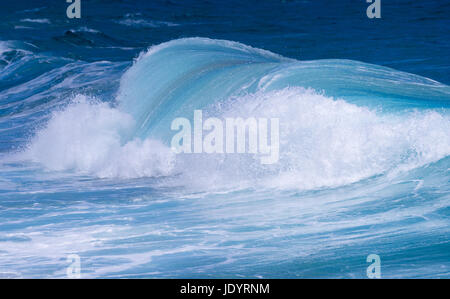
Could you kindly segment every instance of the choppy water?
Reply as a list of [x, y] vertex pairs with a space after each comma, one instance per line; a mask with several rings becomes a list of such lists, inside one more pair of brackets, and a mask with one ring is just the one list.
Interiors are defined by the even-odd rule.
[[[365, 278], [368, 254], [380, 255], [383, 277], [449, 277], [450, 148], [449, 5], [442, 1], [394, 1], [383, 5], [383, 20], [368, 20], [365, 14], [366, 1], [338, 1], [324, 5], [318, 1], [136, 1], [132, 2], [82, 1], [82, 19], [70, 20], [65, 17], [65, 1], [15, 1], [0, 11], [0, 244], [0, 277], [65, 277], [69, 253], [81, 256], [82, 277], [256, 277], [271, 278], [322, 277]], [[280, 119], [280, 160], [274, 165], [262, 165], [256, 155], [175, 154], [170, 150], [171, 122], [176, 117], [191, 118], [196, 108], [214, 117], [275, 117]]]

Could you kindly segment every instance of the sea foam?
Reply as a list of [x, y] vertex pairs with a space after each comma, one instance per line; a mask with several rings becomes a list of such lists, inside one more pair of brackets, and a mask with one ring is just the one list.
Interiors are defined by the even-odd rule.
[[85, 96], [79, 95], [64, 109], [54, 111], [48, 123], [35, 134], [26, 150], [22, 153], [23, 157], [42, 164], [48, 169], [57, 171], [70, 170], [80, 173], [90, 174], [101, 178], [110, 177], [128, 178], [133, 177], [161, 176], [169, 174], [172, 168], [173, 156], [169, 149], [156, 140], [147, 139], [143, 140], [138, 139], [124, 140], [124, 136], [134, 127], [134, 121], [131, 116], [112, 107], [108, 104], [89, 99]]

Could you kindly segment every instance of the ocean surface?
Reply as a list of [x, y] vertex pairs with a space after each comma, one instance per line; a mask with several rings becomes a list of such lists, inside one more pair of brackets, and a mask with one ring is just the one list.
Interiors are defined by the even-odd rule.
[[[81, 0], [81, 19], [69, 19], [66, 15], [67, 2], [62, 0], [20, 1], [5, 2], [0, 11], [0, 235], [0, 278], [66, 278], [72, 255], [80, 256], [81, 278], [367, 278], [368, 256], [375, 253], [380, 257], [382, 278], [450, 278], [450, 1], [382, 1], [382, 19], [369, 19], [366, 15], [367, 1], [287, 1], [197, 1], [185, 0], [119, 1]], [[277, 164], [262, 165], [255, 154], [176, 154], [170, 149], [171, 121], [179, 116], [191, 119], [196, 108], [213, 117], [263, 117], [280, 119], [280, 158]]]

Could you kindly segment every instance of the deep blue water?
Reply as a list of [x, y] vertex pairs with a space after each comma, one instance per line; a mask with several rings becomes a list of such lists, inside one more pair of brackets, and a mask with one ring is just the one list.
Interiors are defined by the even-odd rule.
[[[367, 19], [364, 0], [320, 1], [108, 1], [82, 0], [82, 19], [68, 19], [64, 0], [29, 1], [19, 0], [2, 5], [0, 35], [0, 277], [66, 277], [67, 255], [80, 255], [82, 277], [336, 278], [365, 278], [368, 254], [379, 254], [383, 278], [448, 278], [450, 274], [450, 112], [450, 1], [382, 1], [382, 19]], [[280, 158], [277, 164], [264, 166], [252, 155], [173, 154], [168, 147], [173, 134], [169, 123], [178, 116], [192, 118], [195, 108], [215, 117], [276, 117], [280, 119]]]

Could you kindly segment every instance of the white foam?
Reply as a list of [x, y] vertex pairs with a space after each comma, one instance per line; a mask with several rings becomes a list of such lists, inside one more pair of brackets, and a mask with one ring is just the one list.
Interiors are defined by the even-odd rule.
[[280, 118], [280, 161], [272, 165], [260, 165], [258, 156], [242, 155], [226, 155], [206, 156], [184, 155], [182, 159], [177, 159], [181, 170], [190, 169], [190, 173], [186, 175], [190, 185], [217, 187], [229, 185], [252, 186], [268, 186], [284, 188], [310, 189], [345, 185], [380, 174], [393, 175], [440, 160], [450, 154], [450, 117], [446, 114], [431, 110], [422, 112], [414, 111], [397, 114], [388, 114], [351, 104], [343, 100], [329, 98], [311, 89], [289, 88], [280, 91], [260, 92], [228, 101], [210, 108], [209, 116], [232, 117], [255, 117]]
[[69, 170], [93, 175], [103, 178], [117, 177], [122, 178], [147, 177], [168, 175], [172, 168], [173, 156], [169, 149], [156, 140], [146, 139], [147, 140], [134, 139], [128, 142], [123, 136], [130, 136], [135, 122], [129, 115], [111, 107], [107, 104], [90, 100], [84, 96], [78, 96], [64, 109], [53, 112], [52, 116], [46, 126], [37, 132], [24, 152], [19, 155], [23, 158], [41, 163], [48, 169], [56, 171]]
[[41, 19], [35, 19], [25, 18], [27, 19], [23, 19], [19, 20], [22, 22], [35, 23], [45, 24], [49, 24], [51, 23], [50, 20], [45, 18]]
[[119, 24], [132, 27], [152, 28], [165, 27], [171, 27], [178, 26], [178, 24], [170, 22], [152, 20], [136, 19], [132, 19], [128, 18], [128, 19], [121, 20], [117, 22]]

